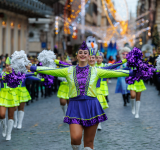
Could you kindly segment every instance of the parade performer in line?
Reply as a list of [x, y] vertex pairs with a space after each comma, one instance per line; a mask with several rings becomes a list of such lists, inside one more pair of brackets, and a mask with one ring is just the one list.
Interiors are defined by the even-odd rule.
[[[58, 91], [57, 96], [60, 100], [60, 104], [63, 112], [63, 120], [66, 114], [67, 109], [67, 105], [69, 102], [69, 86], [67, 81], [66, 78], [62, 77], [58, 77], [59, 80], [61, 81], [60, 84]], [[59, 63], [55, 63], [61, 67], [59, 68], [63, 68], [65, 66], [61, 65], [60, 66], [60, 62], [62, 64], [64, 63], [61, 61], [58, 62]], [[67, 64], [71, 65], [71, 61], [67, 59], [66, 60], [66, 64]], [[58, 61], [54, 61], [56, 62]]]
[[91, 150], [94, 148], [93, 144], [96, 131], [98, 124], [99, 123], [104, 121], [108, 119], [97, 99], [96, 86], [97, 82], [99, 78], [106, 78], [126, 76], [133, 76], [134, 72], [131, 70], [116, 70], [114, 71], [110, 70], [106, 70], [98, 68], [95, 68], [88, 65], [89, 53], [88, 47], [87, 47], [85, 42], [84, 41], [78, 51], [77, 56], [79, 63], [77, 66], [72, 66], [61, 69], [58, 69], [46, 67], [27, 66], [27, 69], [29, 69], [32, 71], [36, 71], [39, 73], [51, 75], [55, 76], [64, 77], [66, 78], [69, 84], [69, 98], [70, 100], [67, 111], [66, 116], [64, 119], [64, 122], [69, 124], [70, 126], [71, 142], [73, 150], [79, 150], [80, 148], [81, 140], [82, 136], [82, 132], [84, 129], [84, 150]]
[[[138, 81], [140, 82], [136, 81], [135, 82], [135, 83], [130, 85], [129, 84], [127, 89], [130, 90], [131, 97], [130, 101], [131, 99], [132, 113], [133, 115], [134, 113], [135, 117], [135, 118], [139, 118], [140, 103], [141, 92], [146, 90], [146, 88], [144, 84], [143, 80]], [[135, 100], [136, 98], [136, 102]]]
[[[108, 102], [109, 102], [108, 95], [109, 95], [107, 81], [109, 80], [105, 78], [103, 78], [102, 80], [101, 78], [100, 87], [101, 91], [103, 95], [104, 95], [107, 101]], [[97, 50], [96, 56], [96, 60], [97, 62], [96, 67], [98, 68], [105, 67], [105, 65], [106, 64], [102, 63], [103, 59], [104, 56], [102, 52], [98, 51]]]
[[[14, 120], [13, 121], [15, 108], [17, 106], [19, 106], [19, 98], [17, 93], [15, 89], [16, 88], [12, 88], [6, 85], [8, 84], [3, 82], [5, 81], [1, 80], [1, 84], [0, 99], [0, 123], [3, 129], [2, 132], [2, 136], [7, 138], [5, 139], [7, 140], [11, 140], [11, 134], [13, 126]], [[12, 71], [12, 69], [10, 65], [11, 63], [9, 58], [9, 56], [6, 60], [5, 66], [6, 70], [3, 74], [2, 76], [2, 80], [3, 78], [6, 74], [10, 74]], [[8, 127], [6, 124], [6, 120], [5, 116], [7, 108], [8, 108]]]
[[[123, 98], [124, 104], [125, 107], [127, 105], [127, 101], [129, 104], [129, 100], [130, 92], [128, 89], [127, 91], [128, 85], [125, 80], [125, 77], [120, 77], [117, 79], [117, 83], [115, 93], [121, 93]], [[123, 47], [119, 52], [121, 59], [122, 60], [126, 59], [127, 54], [131, 51], [128, 47]], [[126, 63], [122, 65], [121, 64], [121, 68], [125, 68], [127, 63]]]
[[35, 74], [29, 73], [31, 74], [26, 74], [26, 77], [16, 89], [17, 90], [17, 94], [19, 98], [19, 101], [20, 105], [18, 107], [18, 118], [17, 115], [17, 109], [15, 110], [14, 115], [14, 128], [20, 129], [22, 128], [22, 124], [24, 116], [24, 111], [25, 103], [29, 101], [30, 99], [31, 101], [31, 97], [26, 87], [26, 83], [29, 81], [40, 81], [38, 82], [44, 81], [44, 78], [41, 78], [41, 79], [34, 76], [33, 75]]

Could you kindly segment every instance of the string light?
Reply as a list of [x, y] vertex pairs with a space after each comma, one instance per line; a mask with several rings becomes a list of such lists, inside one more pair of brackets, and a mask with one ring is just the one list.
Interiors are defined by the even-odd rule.
[[55, 34], [58, 34], [58, 23], [59, 17], [57, 15], [55, 18]]

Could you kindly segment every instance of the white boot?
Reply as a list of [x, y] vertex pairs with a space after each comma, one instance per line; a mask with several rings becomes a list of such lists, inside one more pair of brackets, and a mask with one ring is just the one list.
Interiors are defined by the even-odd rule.
[[131, 99], [132, 112], [132, 114], [135, 114], [135, 99]]
[[136, 101], [136, 105], [135, 118], [139, 118], [139, 113], [140, 105], [140, 101]]
[[61, 105], [61, 107], [63, 111], [63, 119], [65, 117], [67, 109], [67, 103], [65, 106]]
[[72, 145], [72, 149], [75, 150], [82, 150], [80, 149], [81, 145]]
[[98, 130], [102, 130], [102, 128], [101, 123], [99, 123], [97, 128]]
[[84, 150], [93, 150], [89, 147], [85, 147]]
[[17, 111], [18, 110], [14, 111], [14, 126], [12, 127], [17, 128]]
[[6, 119], [7, 118], [3, 119], [0, 119], [0, 124], [1, 124], [3, 129], [2, 132], [2, 136], [5, 137], [6, 137], [7, 130]]
[[24, 116], [24, 112], [22, 111], [18, 111], [18, 124], [17, 129], [21, 129], [22, 128], [22, 124]]
[[14, 121], [11, 119], [8, 120], [8, 125], [6, 139], [7, 141], [11, 140], [11, 134], [13, 127]]

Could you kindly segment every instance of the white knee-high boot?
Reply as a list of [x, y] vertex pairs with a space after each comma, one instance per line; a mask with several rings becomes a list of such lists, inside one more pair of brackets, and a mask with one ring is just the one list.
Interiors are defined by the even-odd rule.
[[61, 105], [61, 107], [63, 111], [63, 116], [65, 117], [67, 109], [67, 103], [65, 106]]
[[98, 125], [97, 129], [100, 130], [102, 130], [101, 121]]
[[2, 136], [5, 137], [6, 137], [7, 130], [6, 119], [7, 118], [3, 119], [0, 119], [0, 124], [1, 124], [3, 129], [2, 132]]
[[8, 122], [8, 126], [7, 131], [6, 140], [11, 140], [11, 134], [13, 127], [14, 121], [11, 119], [9, 119]]
[[85, 147], [84, 150], [93, 150], [89, 147]]
[[18, 110], [14, 111], [14, 126], [12, 127], [17, 128], [17, 111]]
[[135, 99], [131, 99], [132, 112], [132, 114], [135, 114]]
[[139, 113], [140, 105], [140, 101], [136, 101], [136, 105], [135, 118], [139, 118]]
[[18, 124], [17, 129], [21, 129], [22, 128], [22, 124], [24, 116], [24, 112], [22, 111], [18, 111]]
[[80, 149], [81, 145], [72, 145], [72, 149], [75, 150], [81, 150], [81, 147]]

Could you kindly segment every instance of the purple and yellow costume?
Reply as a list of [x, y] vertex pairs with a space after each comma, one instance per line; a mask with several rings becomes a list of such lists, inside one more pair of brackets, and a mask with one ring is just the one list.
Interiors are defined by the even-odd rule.
[[103, 121], [107, 120], [107, 117], [102, 108], [97, 98], [96, 85], [99, 78], [111, 78], [115, 77], [128, 76], [134, 72], [126, 70], [116, 70], [114, 71], [110, 70], [106, 70], [93, 67], [91, 67], [88, 65], [84, 67], [79, 67], [78, 65], [76, 66], [72, 66], [61, 69], [56, 69], [44, 67], [41, 67], [31, 66], [31, 71], [33, 71], [44, 74], [61, 77], [65, 77], [67, 79], [69, 86], [69, 93], [70, 103], [69, 103], [66, 115], [64, 119], [64, 122], [70, 124], [79, 124], [83, 126], [88, 127]]
[[26, 84], [27, 80], [36, 81], [44, 81], [43, 77], [42, 79], [32, 76], [33, 75], [35, 74], [27, 74], [25, 75], [26, 77], [16, 89], [18, 97], [19, 97], [19, 103], [25, 102], [29, 102], [27, 101], [31, 100], [31, 97], [26, 87]]

